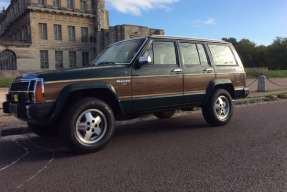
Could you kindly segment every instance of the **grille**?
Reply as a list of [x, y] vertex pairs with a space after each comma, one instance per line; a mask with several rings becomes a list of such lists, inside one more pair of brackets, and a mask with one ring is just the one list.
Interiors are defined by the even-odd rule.
[[29, 82], [13, 82], [10, 88], [10, 91], [28, 91]]

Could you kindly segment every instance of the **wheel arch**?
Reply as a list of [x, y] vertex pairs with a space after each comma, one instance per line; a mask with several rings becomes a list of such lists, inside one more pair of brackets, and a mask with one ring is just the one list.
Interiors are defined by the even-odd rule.
[[234, 98], [235, 100], [235, 90], [232, 81], [229, 79], [216, 79], [218, 80], [213, 80], [209, 85], [207, 89], [206, 94], [203, 103], [204, 106], [208, 102], [215, 90], [216, 91], [218, 89], [223, 89], [229, 92], [229, 93], [233, 100]]
[[114, 113], [114, 115], [122, 114], [124, 113], [123, 108], [118, 98], [116, 91], [113, 86], [108, 83], [101, 82], [99, 83], [80, 83], [67, 85], [67, 86], [63, 88], [58, 97], [54, 105], [54, 109], [51, 117], [54, 119], [58, 119], [60, 116], [62, 112], [68, 105], [72, 104], [75, 100], [86, 97], [92, 97], [100, 99], [107, 103], [111, 108]]

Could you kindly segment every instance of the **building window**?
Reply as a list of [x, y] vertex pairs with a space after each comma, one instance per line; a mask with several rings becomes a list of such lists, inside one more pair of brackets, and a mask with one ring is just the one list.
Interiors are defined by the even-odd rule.
[[89, 64], [89, 52], [82, 52], [82, 65], [84, 66], [88, 66]]
[[67, 8], [72, 9], [73, 9], [73, 0], [67, 0]]
[[56, 69], [64, 68], [63, 67], [63, 52], [61, 51], [55, 51], [55, 65]]
[[40, 57], [41, 69], [49, 69], [48, 53], [48, 51], [46, 50], [40, 50]]
[[69, 58], [70, 68], [75, 68], [77, 66], [76, 63], [76, 52], [74, 51], [69, 51]]
[[82, 11], [86, 11], [86, 2], [84, 1], [80, 1], [80, 6]]
[[41, 5], [45, 5], [45, 0], [38, 0], [38, 4]]
[[62, 40], [62, 34], [61, 25], [54, 25], [54, 39], [57, 40]]
[[75, 41], [75, 27], [73, 26], [68, 26], [68, 35], [69, 41]]
[[43, 23], [39, 23], [39, 29], [40, 39], [45, 40], [47, 40], [47, 24]]
[[81, 36], [82, 42], [88, 42], [88, 28], [84, 27], [82, 27], [81, 30]]
[[56, 7], [60, 7], [60, 3], [59, 0], [53, 0], [53, 6]]

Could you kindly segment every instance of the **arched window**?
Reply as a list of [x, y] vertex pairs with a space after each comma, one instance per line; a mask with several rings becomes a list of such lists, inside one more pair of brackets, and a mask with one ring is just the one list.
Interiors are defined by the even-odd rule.
[[13, 51], [9, 50], [5, 49], [7, 50], [2, 51], [0, 54], [0, 70], [17, 70], [17, 62], [16, 55]]

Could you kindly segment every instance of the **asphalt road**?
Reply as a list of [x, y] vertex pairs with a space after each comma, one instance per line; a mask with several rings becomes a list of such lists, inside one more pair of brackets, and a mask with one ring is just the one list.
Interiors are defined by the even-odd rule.
[[246, 106], [237, 106], [234, 110], [234, 115], [230, 123], [223, 127], [210, 127], [204, 120], [200, 112], [194, 112], [188, 115], [182, 115], [166, 120], [158, 120], [154, 119], [138, 120], [131, 122], [127, 125], [118, 125], [116, 134], [108, 146], [99, 152], [87, 155], [77, 156], [64, 147], [58, 138], [41, 139], [33, 134], [0, 138], [0, 192], [13, 191], [102, 191], [214, 191], [283, 191], [287, 191], [287, 101], [281, 101], [263, 104]]

